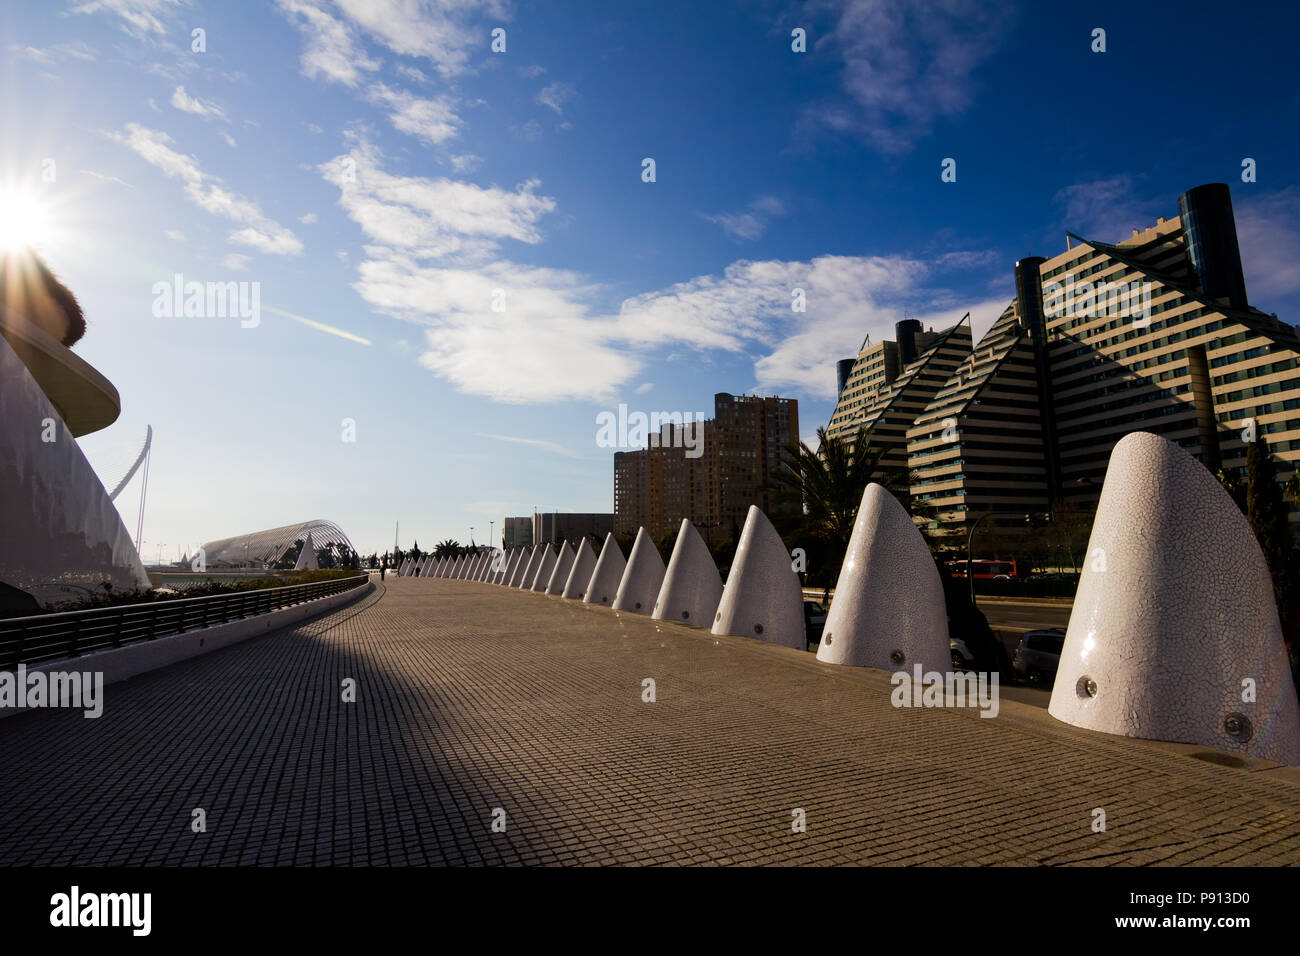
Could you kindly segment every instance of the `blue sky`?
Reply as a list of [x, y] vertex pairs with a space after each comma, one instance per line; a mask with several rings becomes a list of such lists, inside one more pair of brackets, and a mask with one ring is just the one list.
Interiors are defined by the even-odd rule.
[[[612, 450], [596, 446], [596, 415], [606, 410], [710, 411], [715, 391], [798, 397], [805, 438], [830, 418], [836, 361], [907, 314], [944, 327], [971, 310], [978, 335], [1012, 297], [1014, 259], [1063, 251], [1065, 230], [1111, 242], [1176, 211], [1177, 193], [1206, 181], [1231, 183], [1252, 303], [1294, 323], [1300, 298], [1300, 91], [1292, 48], [1300, 14], [1247, 5], [907, 3], [829, 0], [801, 3], [511, 3], [501, 0], [70, 1], [4, 5], [0, 184], [36, 196], [49, 220], [38, 248], [83, 302], [90, 330], [76, 350], [117, 385], [124, 409], [115, 426], [80, 442], [107, 485], [117, 482], [151, 423], [155, 432], [143, 553], [148, 561], [213, 538], [320, 516], [337, 521], [365, 553], [389, 545], [399, 519], [402, 544], [484, 535], [503, 516], [540, 510], [612, 510]], [[259, 283], [261, 322], [245, 329], [237, 318], [155, 316], [153, 287], [179, 273], [188, 281]], [[118, 499], [127, 527], [135, 528], [135, 495]], [[1257, 183], [1240, 182], [1242, 158], [1257, 160]], [[957, 182], [941, 182], [941, 161], [956, 159]], [[806, 289], [807, 312], [790, 310], [793, 288]], [[1095, 27], [1106, 29], [1106, 53], [1090, 51]], [[806, 30], [807, 52], [791, 50], [793, 28]], [[491, 51], [493, 29], [505, 29], [505, 53]], [[654, 158], [656, 182], [642, 182], [644, 158]], [[355, 420], [355, 441], [343, 441], [343, 419]]]

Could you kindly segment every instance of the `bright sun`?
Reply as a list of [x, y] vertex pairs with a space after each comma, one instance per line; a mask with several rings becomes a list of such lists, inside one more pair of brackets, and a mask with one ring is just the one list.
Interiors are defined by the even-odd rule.
[[27, 246], [39, 246], [49, 239], [49, 219], [47, 211], [37, 196], [29, 191], [0, 186], [0, 251], [8, 252], [15, 251]]

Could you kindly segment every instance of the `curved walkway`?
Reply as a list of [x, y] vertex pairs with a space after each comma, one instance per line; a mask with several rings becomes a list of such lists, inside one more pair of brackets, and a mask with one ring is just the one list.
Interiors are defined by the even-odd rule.
[[[803, 864], [1272, 864], [1300, 862], [1300, 771], [1263, 763], [1233, 768], [1208, 762], [1205, 750], [1082, 733], [1033, 708], [1004, 699], [996, 719], [981, 719], [974, 710], [893, 709], [886, 673], [818, 664], [809, 654], [473, 582], [391, 578], [368, 598], [317, 620], [106, 688], [104, 717], [86, 720], [79, 711], [32, 711], [0, 721], [0, 865]], [[206, 833], [191, 830], [196, 807], [206, 813]], [[356, 703], [342, 702], [345, 679], [355, 680]], [[1106, 813], [1106, 832], [1093, 832], [1094, 808]], [[656, 702], [643, 702], [645, 678], [654, 679]], [[792, 827], [802, 809], [807, 831]]]

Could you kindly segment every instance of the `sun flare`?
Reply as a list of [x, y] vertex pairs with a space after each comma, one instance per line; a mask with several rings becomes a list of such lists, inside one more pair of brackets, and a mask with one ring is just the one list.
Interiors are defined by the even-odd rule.
[[0, 187], [0, 252], [12, 252], [27, 247], [40, 247], [50, 240], [50, 220], [48, 211], [35, 192], [8, 187]]

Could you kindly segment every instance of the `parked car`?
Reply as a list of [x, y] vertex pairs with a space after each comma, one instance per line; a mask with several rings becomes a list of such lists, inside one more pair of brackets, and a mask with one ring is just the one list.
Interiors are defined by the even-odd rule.
[[955, 671], [964, 671], [974, 669], [975, 661], [975, 656], [963, 638], [950, 638], [950, 645], [951, 665]]
[[806, 631], [806, 640], [810, 643], [820, 643], [826, 620], [826, 612], [818, 602], [807, 600], [803, 601]]
[[1026, 631], [1020, 639], [1012, 660], [1012, 667], [1017, 675], [1034, 683], [1050, 683], [1054, 680], [1059, 663], [1066, 632], [1060, 627]]

